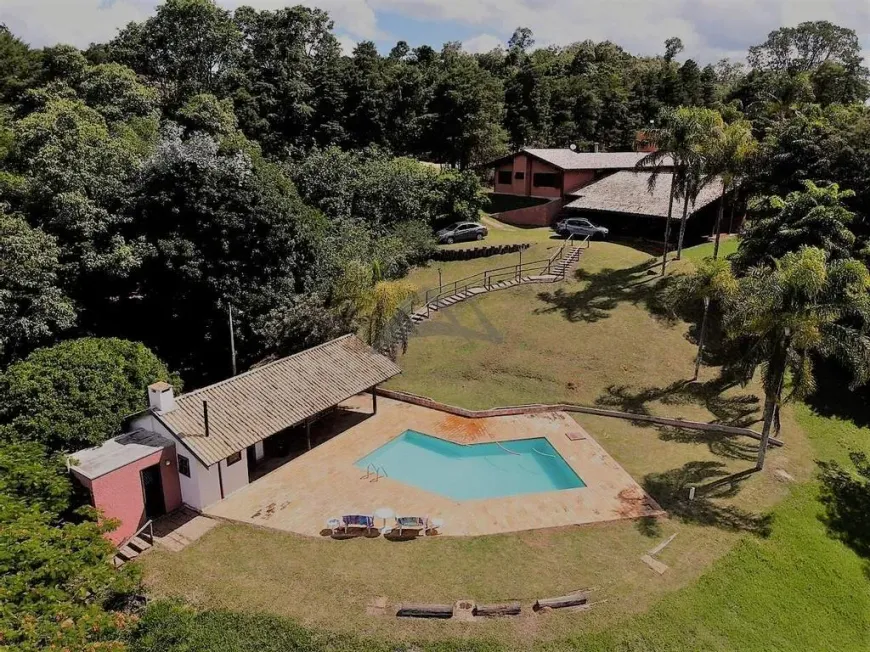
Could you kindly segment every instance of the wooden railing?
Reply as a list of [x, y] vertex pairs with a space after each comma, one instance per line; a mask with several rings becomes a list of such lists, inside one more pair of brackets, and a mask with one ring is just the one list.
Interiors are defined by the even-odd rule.
[[[575, 237], [572, 233], [557, 251], [549, 259], [540, 259], [528, 262], [522, 262], [522, 252], [519, 252], [520, 260], [517, 264], [490, 269], [422, 291], [423, 302], [419, 302], [421, 293], [404, 302], [398, 309], [389, 326], [376, 346], [378, 350], [384, 351], [392, 348], [399, 334], [413, 326], [411, 316], [417, 309], [425, 308], [427, 318], [431, 316], [432, 309], [443, 299], [478, 288], [489, 290], [495, 285], [508, 280], [520, 280], [525, 277], [535, 275], [552, 276], [554, 269], [565, 256], [567, 250], [577, 248]], [[558, 279], [565, 280], [566, 269], [562, 268]], [[589, 236], [580, 243], [589, 246]]]

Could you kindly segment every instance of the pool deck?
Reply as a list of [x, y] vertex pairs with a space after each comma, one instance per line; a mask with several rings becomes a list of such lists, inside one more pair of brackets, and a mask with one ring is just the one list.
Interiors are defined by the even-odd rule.
[[[357, 413], [360, 420], [338, 435], [204, 510], [207, 515], [310, 536], [321, 536], [328, 518], [353, 513], [370, 514], [382, 506], [391, 508], [401, 515], [440, 518], [446, 523], [439, 533], [448, 536], [471, 536], [577, 525], [664, 514], [658, 505], [607, 452], [566, 413], [558, 413], [469, 419], [379, 396], [377, 414], [365, 418], [371, 407], [371, 396], [366, 394], [349, 399], [340, 407]], [[355, 466], [355, 462], [409, 429], [463, 444], [545, 437], [588, 486], [582, 488], [497, 498], [457, 501], [383, 476], [376, 481], [364, 478], [365, 473]]]

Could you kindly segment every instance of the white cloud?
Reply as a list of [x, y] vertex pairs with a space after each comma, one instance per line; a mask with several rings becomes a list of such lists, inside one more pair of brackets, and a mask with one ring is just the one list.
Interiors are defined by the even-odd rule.
[[114, 36], [118, 29], [135, 20], [141, 20], [151, 14], [155, 3], [136, 0], [117, 0], [113, 2], [102, 0], [0, 0], [0, 22], [5, 23], [14, 34], [35, 46], [40, 46], [64, 43], [85, 47], [93, 42], [104, 41]]
[[[401, 33], [401, 27], [393, 27], [394, 34], [385, 35], [378, 25], [378, 12], [386, 11], [415, 20], [414, 31], [426, 20], [457, 24], [457, 31], [477, 33], [464, 43], [468, 50], [486, 50], [490, 44], [505, 42], [517, 26], [531, 27], [539, 45], [562, 44], [586, 39], [614, 41], [634, 53], [647, 54], [662, 53], [664, 39], [679, 35], [686, 47], [684, 55], [708, 63], [724, 56], [743, 57], [748, 46], [763, 41], [769, 31], [806, 20], [826, 19], [852, 28], [862, 37], [862, 47], [870, 51], [870, 2], [866, 0], [217, 0], [230, 9], [245, 3], [261, 9], [274, 9], [300, 2], [328, 10], [336, 23], [337, 33], [352, 39], [392, 40], [412, 37]], [[0, 0], [0, 22], [5, 22], [15, 33], [37, 46], [66, 41], [79, 46], [110, 39], [123, 24], [149, 16], [159, 0]]]
[[[59, 43], [67, 43], [84, 48], [93, 42], [102, 42], [113, 38], [118, 30], [131, 21], [140, 21], [153, 14], [159, 0], [0, 0], [0, 23], [5, 23], [13, 33], [32, 45], [37, 47]], [[341, 31], [359, 39], [375, 39], [382, 38], [374, 11], [366, 0], [218, 0], [218, 4], [231, 10], [245, 4], [260, 9], [273, 10], [297, 4], [321, 8], [328, 11]]]
[[343, 53], [348, 56], [351, 56], [358, 42], [354, 39], [349, 36], [342, 34], [338, 34], [337, 39]]
[[651, 54], [663, 52], [663, 41], [670, 36], [679, 36], [686, 46], [685, 55], [708, 63], [724, 56], [743, 56], [748, 46], [763, 41], [768, 32], [784, 25], [794, 25], [801, 21], [826, 19], [854, 29], [863, 40], [864, 47], [870, 48], [870, 3], [866, 0], [369, 0], [375, 10], [386, 10], [418, 19], [453, 21], [507, 39], [517, 26], [526, 26], [532, 29], [539, 45], [558, 43], [563, 44], [586, 39], [614, 41], [634, 53]]
[[470, 53], [481, 53], [488, 52], [503, 45], [503, 40], [496, 36], [485, 33], [479, 34], [463, 41], [463, 49]]

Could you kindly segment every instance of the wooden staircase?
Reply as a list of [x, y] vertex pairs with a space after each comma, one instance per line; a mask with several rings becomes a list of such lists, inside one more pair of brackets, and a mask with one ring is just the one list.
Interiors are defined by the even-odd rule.
[[430, 303], [409, 314], [410, 322], [402, 326], [405, 333], [409, 332], [414, 325], [421, 323], [430, 318], [432, 314], [473, 297], [526, 284], [539, 283], [551, 283], [560, 281], [565, 279], [572, 268], [578, 262], [582, 249], [576, 246], [571, 246], [562, 258], [554, 262], [548, 273], [537, 275], [529, 275], [508, 279], [493, 283], [468, 288]]
[[152, 548], [154, 544], [153, 525], [153, 521], [148, 521], [139, 531], [119, 546], [113, 561], [114, 567], [119, 567], [127, 562], [136, 558], [141, 554]]

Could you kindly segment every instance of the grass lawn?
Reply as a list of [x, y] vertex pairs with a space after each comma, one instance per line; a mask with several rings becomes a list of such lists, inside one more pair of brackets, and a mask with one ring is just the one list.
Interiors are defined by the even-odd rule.
[[[684, 252], [684, 257], [689, 260], [696, 261], [700, 260], [706, 257], [713, 257], [714, 243], [711, 242], [685, 249]], [[719, 254], [722, 259], [736, 252], [739, 245], [739, 238], [735, 236], [724, 237], [720, 242], [720, 249]]]
[[[824, 532], [813, 479], [814, 459], [845, 458], [844, 447], [870, 448], [870, 431], [814, 414], [804, 405], [784, 413], [785, 448], [772, 451], [765, 472], [744, 477], [688, 502], [687, 487], [745, 470], [753, 464], [754, 446], [741, 439], [703, 436], [585, 415], [577, 419], [670, 513], [672, 518], [654, 522], [627, 522], [476, 538], [434, 538], [401, 545], [381, 540], [322, 541], [233, 524], [220, 526], [179, 554], [153, 550], [141, 560], [154, 596], [181, 596], [204, 609], [286, 617], [311, 630], [337, 632], [361, 639], [342, 639], [342, 649], [371, 649], [375, 640], [434, 650], [496, 649], [673, 650], [860, 650], [870, 644], [870, 594], [860, 558]], [[405, 373], [390, 385], [469, 408], [562, 400], [661, 414], [752, 425], [758, 419], [757, 387], [722, 387], [716, 368], [704, 368], [701, 385], [687, 384], [695, 352], [690, 325], [660, 318], [651, 310], [657, 279], [648, 273], [649, 255], [619, 244], [595, 243], [582, 257], [576, 278], [563, 284], [522, 287], [495, 293], [452, 307], [421, 327], [400, 362]], [[366, 603], [380, 595], [390, 602], [519, 599], [527, 605], [537, 597], [592, 587], [597, 606], [587, 613], [535, 615], [484, 623], [422, 622], [366, 615]], [[442, 264], [445, 281], [500, 264], [511, 256]], [[671, 569], [660, 577], [640, 562], [640, 555], [674, 532], [678, 537], [659, 557]], [[555, 245], [546, 229], [518, 231], [513, 237], [535, 239], [534, 251], [547, 252]], [[431, 267], [414, 270], [411, 280], [425, 287], [438, 272]], [[783, 483], [774, 473], [785, 470], [795, 481]], [[238, 644], [224, 649], [259, 649]]]

